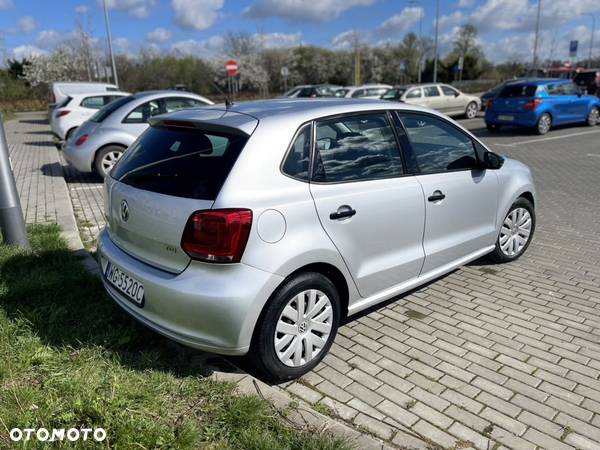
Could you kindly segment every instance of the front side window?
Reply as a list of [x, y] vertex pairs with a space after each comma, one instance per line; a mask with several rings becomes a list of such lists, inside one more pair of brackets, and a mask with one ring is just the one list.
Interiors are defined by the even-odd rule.
[[173, 97], [165, 99], [165, 106], [166, 112], [173, 112], [185, 109], [193, 108], [202, 106], [206, 106], [206, 104], [197, 100], [191, 98], [183, 97]]
[[427, 174], [451, 171], [473, 169], [477, 167], [477, 160], [474, 146], [470, 137], [442, 119], [426, 115], [399, 112], [399, 116], [409, 138], [419, 170], [423, 174]]
[[421, 88], [416, 88], [409, 91], [406, 96], [407, 100], [409, 98], [420, 98], [421, 96]]
[[147, 123], [148, 119], [156, 115], [161, 114], [161, 110], [159, 100], [152, 100], [141, 105], [137, 107], [127, 115], [123, 122], [124, 123], [134, 124]]
[[562, 93], [562, 95], [569, 95], [567, 96], [577, 95], [579, 92], [578, 88], [572, 83], [564, 83], [560, 85], [560, 89]]
[[313, 177], [314, 181], [331, 183], [384, 178], [401, 176], [404, 172], [399, 150], [391, 127], [385, 113], [369, 113], [319, 121], [316, 125], [316, 138], [315, 167]]
[[429, 87], [424, 87], [423, 89], [425, 97], [436, 97], [440, 96], [440, 93], [437, 87], [438, 86], [427, 86]]
[[308, 125], [303, 126], [297, 134], [292, 144], [282, 167], [282, 171], [286, 174], [292, 177], [307, 180], [308, 178], [311, 145], [311, 127], [309, 123]]
[[356, 98], [365, 96], [366, 94], [364, 89], [358, 89], [360, 90], [356, 90], [352, 95], [352, 98]]

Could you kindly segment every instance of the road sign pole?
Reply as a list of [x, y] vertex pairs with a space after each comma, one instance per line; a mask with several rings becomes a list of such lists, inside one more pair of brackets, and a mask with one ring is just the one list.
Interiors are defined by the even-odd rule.
[[0, 228], [4, 242], [9, 245], [13, 245], [25, 248], [30, 248], [25, 227], [22, 211], [13, 173], [11, 168], [8, 147], [1, 114], [0, 115]]

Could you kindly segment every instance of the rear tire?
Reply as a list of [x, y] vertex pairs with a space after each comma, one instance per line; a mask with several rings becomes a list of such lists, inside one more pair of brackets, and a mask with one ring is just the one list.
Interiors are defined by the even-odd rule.
[[545, 135], [546, 134], [550, 131], [552, 124], [552, 119], [549, 113], [543, 113], [538, 120], [537, 124], [536, 129], [537, 134], [541, 135]]
[[594, 126], [600, 123], [600, 112], [598, 108], [596, 107], [592, 107], [587, 117], [587, 125], [590, 126]]
[[97, 152], [95, 157], [94, 164], [95, 170], [103, 180], [112, 168], [120, 158], [125, 150], [122, 146], [112, 145], [103, 148]]
[[339, 295], [332, 281], [320, 273], [309, 272], [300, 274], [286, 281], [270, 298], [256, 326], [249, 354], [250, 360], [268, 381], [276, 383], [298, 378], [313, 369], [329, 351], [335, 337], [340, 320], [340, 304]]
[[513, 204], [509, 210], [505, 218], [498, 235], [494, 249], [490, 254], [491, 259], [497, 263], [504, 263], [514, 261], [524, 254], [532, 240], [535, 229], [536, 219], [534, 207], [530, 201], [523, 197], [519, 197]]

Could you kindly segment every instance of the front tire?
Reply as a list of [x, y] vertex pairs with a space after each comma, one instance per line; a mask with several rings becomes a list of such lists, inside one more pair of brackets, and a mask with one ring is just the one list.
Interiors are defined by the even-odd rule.
[[250, 357], [253, 363], [269, 381], [277, 383], [297, 378], [312, 370], [328, 352], [334, 340], [340, 320], [340, 304], [339, 295], [333, 283], [322, 274], [311, 272], [297, 275], [284, 283], [273, 295], [267, 304], [256, 327], [250, 351]]
[[94, 166], [96, 171], [103, 180], [109, 172], [116, 163], [121, 157], [125, 149], [123, 147], [112, 145], [103, 148], [97, 152], [94, 162]]
[[534, 234], [536, 222], [535, 210], [531, 202], [523, 197], [519, 197], [513, 204], [509, 210], [502, 225], [498, 236], [496, 242], [495, 248], [490, 255], [493, 260], [498, 263], [504, 263], [513, 261], [519, 258], [527, 249]]
[[543, 135], [547, 134], [550, 130], [552, 125], [552, 119], [549, 113], [543, 113], [538, 120], [536, 128], [536, 130], [539, 135]]
[[592, 107], [587, 117], [586, 121], [588, 126], [594, 126], [600, 123], [600, 113], [597, 107]]
[[474, 119], [476, 116], [478, 111], [478, 107], [476, 102], [469, 102], [467, 106], [465, 112], [465, 117], [468, 119]]

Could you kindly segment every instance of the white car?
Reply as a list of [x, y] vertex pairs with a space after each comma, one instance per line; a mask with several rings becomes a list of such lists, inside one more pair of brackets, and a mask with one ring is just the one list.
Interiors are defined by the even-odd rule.
[[102, 92], [79, 94], [73, 94], [67, 97], [61, 102], [57, 106], [51, 114], [50, 123], [51, 128], [54, 135], [58, 141], [66, 141], [78, 127], [94, 115], [100, 109], [109, 103], [119, 98], [131, 95], [126, 92], [115, 91], [117, 92]]
[[335, 93], [335, 96], [341, 98], [357, 98], [378, 99], [390, 89], [393, 87], [391, 85], [383, 84], [366, 84], [368, 85], [354, 86], [350, 86], [343, 88], [338, 89]]
[[103, 92], [114, 92], [119, 91], [118, 87], [114, 84], [98, 82], [52, 82], [49, 86], [49, 103], [48, 108], [49, 120], [51, 117], [52, 111], [69, 96], [76, 94], [81, 94]]
[[438, 84], [405, 85], [392, 88], [382, 95], [381, 99], [391, 101], [397, 101], [405, 103], [424, 107], [434, 109], [449, 116], [464, 116], [469, 119], [475, 118], [481, 106], [481, 99], [476, 96], [464, 93], [449, 85], [437, 83]]

